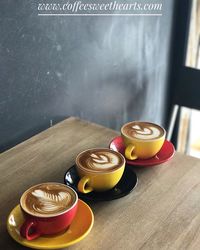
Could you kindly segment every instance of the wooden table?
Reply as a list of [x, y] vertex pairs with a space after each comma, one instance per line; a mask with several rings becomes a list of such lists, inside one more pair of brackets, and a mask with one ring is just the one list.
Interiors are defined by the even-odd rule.
[[[128, 195], [120, 199], [108, 202], [102, 202], [90, 205], [93, 210], [95, 218], [94, 226], [91, 232], [85, 239], [67, 249], [76, 249], [93, 250], [100, 249], [104, 250], [111, 249], [128, 249], [132, 250], [145, 249], [159, 250], [170, 249], [190, 250], [200, 249], [200, 160], [177, 153], [172, 160], [164, 164], [158, 166], [147, 168], [135, 168], [139, 181], [138, 185], [134, 191]], [[75, 157], [81, 151], [88, 148], [102, 146], [106, 147], [112, 138], [120, 133], [107, 128], [75, 118], [71, 117], [9, 150], [0, 155], [0, 185], [1, 189], [0, 193], [1, 197], [0, 210], [1, 219], [0, 224], [0, 250], [13, 249], [26, 249], [11, 239], [6, 230], [6, 219], [9, 213], [15, 205], [19, 203], [19, 199], [24, 190], [30, 186], [41, 182], [52, 181], [63, 182], [63, 176], [67, 169], [74, 164]]]

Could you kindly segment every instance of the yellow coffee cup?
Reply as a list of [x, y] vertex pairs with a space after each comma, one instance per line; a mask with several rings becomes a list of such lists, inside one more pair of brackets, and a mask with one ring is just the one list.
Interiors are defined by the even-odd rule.
[[102, 192], [113, 188], [120, 180], [123, 174], [125, 167], [125, 159], [122, 154], [119, 153], [107, 148], [93, 148], [84, 151], [77, 155], [76, 160], [76, 167], [80, 180], [78, 184], [78, 190], [83, 193], [88, 193], [92, 191]]
[[166, 132], [164, 128], [159, 125], [149, 122], [137, 121], [133, 121], [123, 125], [121, 129], [121, 136], [122, 136], [125, 147], [125, 157], [130, 160], [141, 159], [147, 159], [152, 157], [156, 155], [160, 150], [165, 140]]

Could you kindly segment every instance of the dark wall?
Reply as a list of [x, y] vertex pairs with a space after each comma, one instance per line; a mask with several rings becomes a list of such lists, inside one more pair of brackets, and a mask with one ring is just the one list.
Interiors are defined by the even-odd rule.
[[148, 120], [163, 124], [165, 116], [165, 110], [168, 76], [170, 44], [173, 9], [173, 0], [168, 0], [163, 3], [163, 16], [153, 17], [149, 16], [119, 17], [93, 17], [37, 17], [37, 10], [36, 1], [20, 0], [1, 0], [0, 7], [0, 102], [0, 152], [48, 127], [51, 119], [53, 124], [71, 115], [80, 117], [118, 130], [122, 124], [131, 120]]

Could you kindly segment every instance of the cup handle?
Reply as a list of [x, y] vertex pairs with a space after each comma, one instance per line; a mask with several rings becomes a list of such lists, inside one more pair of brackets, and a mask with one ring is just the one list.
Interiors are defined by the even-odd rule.
[[83, 176], [80, 180], [78, 184], [78, 190], [83, 193], [88, 193], [93, 191], [93, 188], [88, 185], [89, 183], [89, 179], [90, 181], [89, 177]]
[[27, 219], [23, 224], [20, 229], [20, 232], [21, 236], [25, 238], [30, 241], [31, 240], [38, 238], [41, 235], [37, 228], [37, 222], [32, 219]]
[[126, 147], [125, 152], [125, 154], [126, 158], [131, 160], [135, 160], [139, 157], [136, 156], [134, 152], [135, 146], [136, 145], [130, 144]]

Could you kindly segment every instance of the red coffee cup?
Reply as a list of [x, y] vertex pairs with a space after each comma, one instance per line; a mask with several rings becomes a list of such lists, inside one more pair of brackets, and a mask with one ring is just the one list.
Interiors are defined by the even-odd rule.
[[[32, 240], [37, 238], [43, 235], [47, 235], [56, 234], [67, 229], [72, 222], [75, 216], [77, 211], [78, 201], [78, 196], [76, 192], [71, 188], [63, 184], [57, 183], [43, 183], [32, 187], [23, 193], [21, 197], [20, 202], [21, 209], [24, 215], [25, 221], [21, 227], [20, 232], [21, 236], [28, 240]], [[69, 197], [71, 197], [70, 205], [69, 204], [59, 212], [52, 213], [56, 206], [59, 207], [59, 202], [65, 205], [65, 198], [69, 203]], [[46, 186], [49, 188], [44, 192]], [[59, 188], [63, 191], [58, 192]]]

